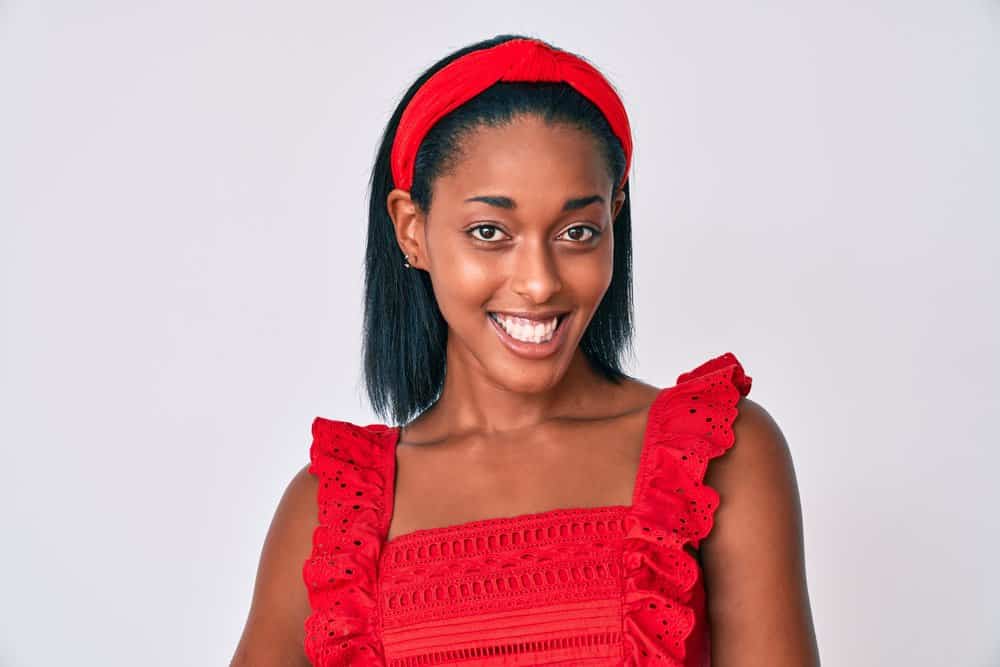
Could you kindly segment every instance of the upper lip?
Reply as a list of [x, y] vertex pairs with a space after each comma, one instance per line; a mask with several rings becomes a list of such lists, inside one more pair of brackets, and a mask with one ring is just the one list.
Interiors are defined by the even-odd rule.
[[562, 310], [550, 309], [548, 310], [531, 312], [527, 311], [498, 310], [491, 310], [487, 312], [533, 320], [548, 320], [553, 318], [562, 316], [570, 312], [568, 309]]

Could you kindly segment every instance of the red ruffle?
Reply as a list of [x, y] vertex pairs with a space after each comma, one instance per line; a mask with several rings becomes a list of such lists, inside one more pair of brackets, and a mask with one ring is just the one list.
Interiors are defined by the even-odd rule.
[[724, 353], [677, 377], [677, 384], [650, 408], [648, 431], [632, 508], [625, 519], [623, 624], [624, 654], [623, 666], [656, 665], [683, 666], [708, 663], [707, 633], [693, 634], [699, 618], [704, 618], [704, 592], [699, 564], [684, 546], [698, 547], [701, 540], [709, 534], [720, 498], [716, 490], [702, 483], [710, 460], [725, 453], [734, 443], [733, 423], [738, 413], [736, 406], [741, 396], [748, 395], [752, 380], [732, 353]]
[[376, 614], [377, 566], [383, 538], [384, 500], [388, 469], [385, 463], [389, 428], [379, 424], [361, 427], [351, 423], [318, 417], [313, 421], [310, 472], [319, 478], [318, 502], [319, 524], [314, 531], [312, 552], [302, 571], [313, 613], [305, 620], [305, 651], [312, 664], [318, 667], [384, 665], [384, 658]]
[[[732, 428], [740, 397], [749, 393], [751, 381], [733, 354], [725, 353], [678, 377], [676, 385], [664, 391], [651, 407], [633, 502], [624, 517], [623, 561], [623, 666], [673, 665], [677, 667], [708, 664], [708, 640], [700, 566], [684, 546], [696, 547], [711, 530], [720, 495], [703, 482], [708, 461], [725, 453], [735, 440]], [[313, 423], [310, 472], [319, 477], [318, 508], [320, 521], [313, 535], [313, 551], [302, 570], [313, 612], [305, 622], [307, 658], [318, 667], [341, 665], [382, 666], [386, 664], [377, 609], [379, 556], [387, 528], [386, 502], [391, 502], [393, 429], [381, 424], [362, 426], [317, 417]]]

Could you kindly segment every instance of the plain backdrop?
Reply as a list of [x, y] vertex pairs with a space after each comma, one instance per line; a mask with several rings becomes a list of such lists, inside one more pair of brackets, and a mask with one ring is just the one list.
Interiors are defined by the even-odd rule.
[[637, 335], [633, 373], [658, 387], [717, 353], [734, 351], [754, 380], [751, 396], [774, 416], [790, 443], [801, 491], [809, 588], [825, 666], [1000, 666], [1000, 495], [997, 490], [998, 258], [1000, 204], [1000, 6], [995, 2], [439, 2], [63, 1], [0, 4], [0, 559], [0, 663], [5, 667], [56, 665], [227, 665], [246, 619], [260, 548], [277, 501], [292, 475], [307, 461], [311, 420], [318, 415], [366, 424], [376, 421], [362, 394], [359, 351], [367, 182], [379, 136], [401, 94], [424, 68], [453, 49], [504, 32], [528, 33], [587, 56], [618, 86], [632, 119], [636, 149], [632, 181]]

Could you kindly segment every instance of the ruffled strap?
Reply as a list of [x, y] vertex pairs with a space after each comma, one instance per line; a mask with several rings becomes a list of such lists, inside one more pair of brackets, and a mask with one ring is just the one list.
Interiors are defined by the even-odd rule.
[[625, 665], [700, 665], [708, 658], [707, 630], [693, 634], [705, 612], [703, 587], [698, 585], [702, 571], [694, 558], [684, 547], [689, 544], [696, 548], [713, 527], [713, 517], [719, 503], [719, 493], [703, 483], [709, 461], [725, 453], [736, 441], [732, 428], [740, 397], [749, 394], [752, 380], [732, 353], [726, 352], [678, 376], [676, 385], [661, 392], [650, 408], [633, 505], [625, 519], [624, 551], [625, 577], [623, 626]]
[[318, 525], [314, 530], [312, 552], [302, 569], [312, 611], [305, 623], [305, 651], [312, 664], [321, 667], [348, 665], [385, 665], [376, 610], [378, 557], [387, 531], [388, 514], [385, 510], [386, 487], [389, 483], [392, 428], [379, 424], [364, 426], [317, 417], [313, 422], [309, 472], [318, 477]]

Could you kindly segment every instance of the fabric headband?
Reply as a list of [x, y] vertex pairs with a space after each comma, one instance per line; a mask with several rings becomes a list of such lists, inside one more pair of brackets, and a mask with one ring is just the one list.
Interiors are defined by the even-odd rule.
[[390, 162], [395, 187], [409, 191], [412, 186], [415, 157], [421, 142], [437, 121], [497, 82], [565, 82], [597, 106], [606, 118], [613, 132], [623, 146], [626, 164], [621, 186], [627, 181], [632, 158], [632, 143], [630, 126], [625, 109], [617, 93], [600, 72], [591, 65], [573, 54], [554, 49], [535, 39], [516, 38], [487, 49], [472, 52], [456, 59], [431, 76], [415, 93], [402, 114], [392, 147]]

